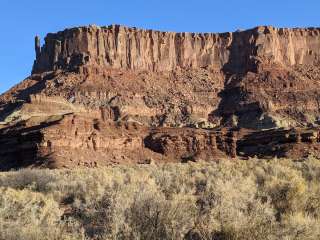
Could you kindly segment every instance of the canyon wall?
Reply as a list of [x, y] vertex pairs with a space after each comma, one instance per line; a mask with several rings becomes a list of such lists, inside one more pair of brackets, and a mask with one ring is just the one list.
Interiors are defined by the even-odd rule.
[[221, 69], [224, 67], [231, 72], [245, 72], [255, 67], [255, 63], [262, 59], [284, 65], [309, 64], [319, 61], [320, 51], [320, 28], [298, 29], [280, 29], [272, 27], [258, 27], [250, 30], [219, 34], [209, 33], [184, 33], [164, 32], [131, 28], [115, 25], [105, 27], [92, 26], [68, 29], [54, 34], [50, 33], [46, 36], [44, 45], [40, 48], [39, 39], [36, 37], [36, 58], [33, 69], [33, 73], [63, 69], [72, 69], [80, 65], [89, 64], [136, 70], [161, 71], [170, 71], [179, 68], [208, 68]]

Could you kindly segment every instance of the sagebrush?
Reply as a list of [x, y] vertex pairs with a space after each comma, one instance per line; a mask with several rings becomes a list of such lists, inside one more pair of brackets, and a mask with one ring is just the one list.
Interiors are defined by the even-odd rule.
[[210, 163], [201, 162], [197, 163], [153, 165], [120, 166], [95, 169], [59, 170], [23, 170], [16, 172], [0, 173], [0, 238], [8, 240], [23, 239], [27, 240], [46, 239], [136, 239], [209, 240], [306, 239], [320, 239], [320, 161], [312, 156], [300, 161], [285, 159], [259, 160], [253, 159], [242, 161], [222, 160]]

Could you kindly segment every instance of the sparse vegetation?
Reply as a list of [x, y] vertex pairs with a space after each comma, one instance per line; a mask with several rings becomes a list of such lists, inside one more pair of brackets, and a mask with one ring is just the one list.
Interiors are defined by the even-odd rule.
[[9, 240], [20, 239], [32, 240], [44, 239], [136, 239], [237, 240], [244, 239], [249, 240], [308, 239], [320, 239], [320, 160], [310, 157], [299, 161], [284, 159], [237, 161], [223, 160], [216, 163], [193, 163], [179, 164], [122, 166], [94, 169], [60, 170], [24, 170], [0, 174], [0, 238]]

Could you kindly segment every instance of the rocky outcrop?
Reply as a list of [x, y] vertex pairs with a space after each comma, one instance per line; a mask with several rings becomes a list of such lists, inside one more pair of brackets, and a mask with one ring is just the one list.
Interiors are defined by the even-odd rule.
[[24, 167], [31, 167], [64, 168], [106, 166], [112, 164], [121, 164], [146, 163], [151, 161], [162, 162], [182, 162], [204, 160], [215, 160], [219, 157], [236, 156], [236, 139], [233, 134], [226, 131], [219, 132], [199, 129], [183, 129], [165, 128], [154, 131], [135, 122], [120, 122], [116, 123], [112, 120], [97, 116], [78, 113], [47, 117], [37, 121], [33, 118], [18, 123], [0, 130], [0, 170], [7, 170]]
[[231, 72], [242, 72], [252, 69], [259, 60], [265, 60], [289, 66], [297, 64], [312, 64], [319, 61], [320, 51], [320, 29], [313, 28], [309, 29], [279, 29], [271, 27], [258, 27], [250, 30], [231, 33], [214, 34], [210, 33], [183, 33], [163, 32], [124, 27], [116, 25], [105, 27], [92, 26], [68, 29], [54, 34], [48, 34], [45, 39], [45, 43], [40, 52], [38, 45], [39, 38], [36, 38], [36, 59], [33, 69], [33, 73], [63, 69], [72, 69], [86, 64], [136, 70], [161, 71], [170, 71], [180, 68], [215, 68], [220, 69], [226, 66]]
[[154, 151], [155, 152], [178, 159], [182, 161], [194, 161], [198, 159], [206, 160], [215, 158], [216, 157], [224, 157], [228, 156], [232, 157], [236, 157], [236, 145], [237, 139], [234, 132], [226, 130], [227, 131], [216, 131], [193, 129], [175, 129], [165, 128], [151, 131], [150, 135], [145, 138], [145, 146]]
[[308, 128], [306, 129], [275, 129], [263, 131], [256, 132], [252, 132], [244, 135], [237, 143], [237, 151], [239, 155], [245, 156], [272, 157], [293, 157], [291, 156], [300, 157], [305, 156], [312, 152], [315, 156], [319, 156], [320, 128]]

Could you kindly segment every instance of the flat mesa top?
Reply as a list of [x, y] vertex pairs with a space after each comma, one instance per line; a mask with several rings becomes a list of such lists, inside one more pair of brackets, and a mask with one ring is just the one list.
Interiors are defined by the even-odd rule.
[[319, 31], [320, 27], [308, 27], [304, 28], [300, 27], [290, 28], [279, 28], [272, 26], [266, 26], [268, 25], [262, 26], [257, 26], [252, 28], [246, 29], [238, 29], [232, 32], [184, 32], [156, 30], [157, 29], [148, 29], [136, 27], [131, 27], [123, 25], [117, 24], [113, 24], [104, 26], [100, 26], [93, 24], [92, 25], [84, 26], [79, 26], [75, 27], [67, 28], [64, 30], [57, 32], [57, 34], [67, 31], [72, 31], [81, 29], [86, 30], [92, 29], [93, 30], [106, 30], [121, 29], [129, 31], [135, 31], [139, 32], [144, 31], [148, 32], [152, 31], [153, 32], [164, 33], [185, 34], [187, 33], [192, 34], [219, 34], [236, 33], [259, 30], [258, 31], [270, 30], [273, 31]]

